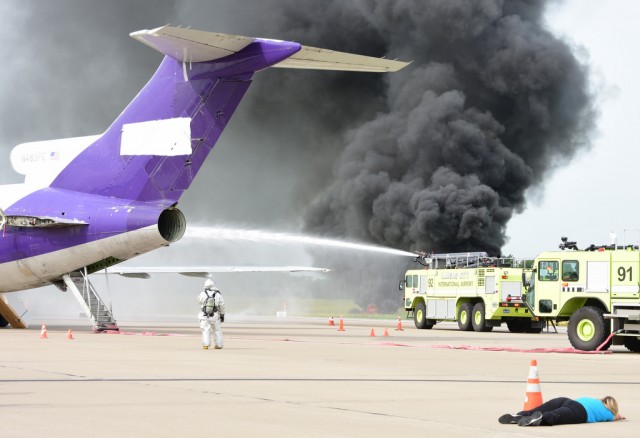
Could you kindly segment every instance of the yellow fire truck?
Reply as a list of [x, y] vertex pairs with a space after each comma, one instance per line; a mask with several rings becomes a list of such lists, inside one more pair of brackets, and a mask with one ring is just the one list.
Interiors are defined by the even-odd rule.
[[505, 321], [510, 331], [539, 332], [547, 322], [568, 321], [568, 337], [573, 348], [586, 351], [608, 348], [611, 344], [623, 345], [632, 352], [640, 352], [640, 252], [636, 246], [601, 245], [579, 250], [575, 242], [562, 237], [561, 250], [541, 253], [530, 265], [503, 262], [476, 254], [447, 256], [435, 255], [424, 257], [424, 269], [408, 270], [403, 281], [405, 309], [412, 313], [417, 328], [430, 328], [438, 321], [457, 321], [461, 330], [487, 331]]
[[527, 302], [531, 304], [533, 312], [541, 318], [552, 318], [558, 321], [568, 321], [568, 337], [574, 348], [582, 350], [595, 350], [606, 341], [603, 350], [612, 344], [623, 345], [632, 352], [640, 352], [640, 301], [639, 297], [640, 281], [640, 253], [637, 246], [627, 246], [605, 245], [597, 247], [593, 245], [584, 250], [578, 250], [576, 243], [562, 238], [561, 251], [545, 252], [536, 257], [534, 270], [528, 282]]
[[439, 254], [423, 255], [415, 258], [424, 268], [406, 271], [404, 280], [400, 284], [400, 289], [404, 289], [404, 299], [405, 309], [413, 315], [415, 326], [420, 329], [431, 329], [438, 321], [457, 321], [460, 330], [490, 331], [505, 321], [510, 332], [540, 333], [547, 322], [535, 317], [528, 303], [523, 298], [525, 294], [525, 283], [530, 277], [531, 269], [526, 269], [526, 262], [508, 258], [493, 258], [482, 252]]

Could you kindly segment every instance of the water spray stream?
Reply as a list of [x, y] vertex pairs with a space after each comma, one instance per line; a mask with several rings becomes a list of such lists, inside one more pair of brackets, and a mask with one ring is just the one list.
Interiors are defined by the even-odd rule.
[[287, 233], [268, 232], [266, 231], [212, 227], [189, 226], [185, 234], [185, 238], [193, 238], [219, 240], [239, 240], [260, 242], [291, 243], [355, 250], [382, 253], [392, 255], [416, 257], [416, 253], [386, 247], [310, 236]]

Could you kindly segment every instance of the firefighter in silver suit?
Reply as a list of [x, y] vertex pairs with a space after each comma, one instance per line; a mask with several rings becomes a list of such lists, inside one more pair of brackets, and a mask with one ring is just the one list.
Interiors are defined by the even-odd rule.
[[223, 336], [220, 323], [224, 322], [225, 314], [225, 309], [224, 300], [218, 288], [211, 279], [207, 279], [204, 284], [204, 288], [198, 297], [198, 302], [200, 306], [200, 311], [198, 315], [202, 332], [202, 341], [203, 349], [209, 349], [211, 345], [211, 336], [212, 330], [214, 335], [214, 345], [216, 349], [223, 349]]

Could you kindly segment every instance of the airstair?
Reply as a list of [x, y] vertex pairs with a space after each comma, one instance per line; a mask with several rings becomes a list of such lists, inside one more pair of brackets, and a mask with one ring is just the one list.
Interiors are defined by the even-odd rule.
[[120, 331], [118, 327], [111, 310], [98, 295], [96, 290], [89, 280], [86, 271], [75, 271], [71, 273], [63, 275], [63, 280], [69, 290], [71, 290], [93, 324], [93, 328], [95, 332], [100, 332], [108, 330]]

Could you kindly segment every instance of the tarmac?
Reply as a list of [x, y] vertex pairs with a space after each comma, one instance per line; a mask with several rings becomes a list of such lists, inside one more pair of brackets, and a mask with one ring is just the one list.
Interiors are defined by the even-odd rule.
[[[538, 334], [511, 334], [504, 327], [488, 333], [460, 332], [454, 324], [439, 324], [431, 330], [416, 330], [411, 321], [403, 321], [403, 331], [397, 330], [396, 320], [344, 320], [345, 332], [319, 318], [255, 318], [229, 319], [223, 326], [225, 346], [223, 350], [202, 350], [198, 324], [119, 322], [123, 334], [95, 334], [78, 322], [53, 322], [47, 325], [47, 339], [40, 338], [40, 325], [26, 330], [0, 329], [0, 437], [182, 437], [211, 436], [234, 437], [353, 437], [386, 436], [510, 437], [527, 436], [635, 437], [640, 416], [640, 356], [615, 345], [609, 354], [580, 354], [546, 351], [571, 347], [563, 329]], [[543, 398], [614, 395], [627, 421], [548, 427], [522, 427], [498, 424], [498, 416], [522, 410], [531, 359], [537, 360]], [[71, 327], [73, 339], [66, 339]]]

